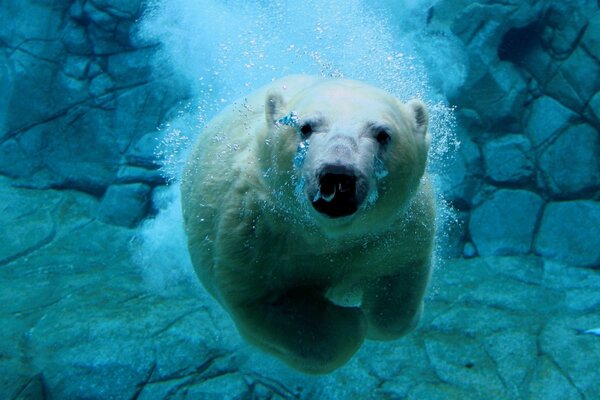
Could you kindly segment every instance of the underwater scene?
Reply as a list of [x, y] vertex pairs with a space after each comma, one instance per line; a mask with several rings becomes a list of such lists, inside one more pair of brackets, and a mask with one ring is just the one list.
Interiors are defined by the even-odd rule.
[[306, 1], [274, 0], [0, 0], [0, 399], [336, 399], [600, 399], [600, 0], [362, 0]]

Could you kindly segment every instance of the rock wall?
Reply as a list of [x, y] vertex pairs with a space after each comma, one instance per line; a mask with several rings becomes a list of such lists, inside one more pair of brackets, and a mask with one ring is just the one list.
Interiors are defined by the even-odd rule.
[[[598, 1], [439, 0], [429, 11], [429, 34], [457, 37], [468, 58], [468, 73], [464, 85], [448, 95], [450, 103], [455, 105], [461, 146], [444, 191], [463, 223], [453, 229], [450, 253], [455, 256], [537, 254], [585, 267], [600, 267], [600, 202], [600, 15]], [[144, 0], [3, 1], [0, 17], [0, 173], [21, 186], [80, 190], [101, 199], [97, 214], [102, 221], [132, 227], [152, 211], [152, 191], [165, 183], [154, 155], [159, 126], [174, 117], [174, 111], [191, 95], [189, 87], [174, 75], [161, 73], [165, 68], [152, 68], [152, 61], [159, 44], [135, 41], [135, 23], [144, 10]]]
[[98, 216], [105, 221], [128, 226], [134, 226], [149, 210], [152, 188], [165, 183], [153, 154], [158, 125], [171, 118], [173, 107], [188, 96], [187, 88], [174, 77], [157, 75], [150, 62], [158, 44], [135, 42], [135, 23], [143, 11], [143, 1], [99, 0], [42, 1], [25, 0], [3, 2], [0, 14], [0, 147], [0, 174], [13, 178], [20, 185], [42, 188], [75, 189], [104, 199]]
[[485, 1], [442, 0], [432, 10], [429, 28], [432, 33], [458, 36], [468, 56], [468, 74], [464, 85], [448, 100], [457, 106], [458, 134], [462, 144], [446, 192], [459, 214], [462, 225], [455, 233], [455, 255], [475, 256], [535, 253], [584, 267], [600, 267], [600, 234], [600, 130], [600, 14], [598, 1]]

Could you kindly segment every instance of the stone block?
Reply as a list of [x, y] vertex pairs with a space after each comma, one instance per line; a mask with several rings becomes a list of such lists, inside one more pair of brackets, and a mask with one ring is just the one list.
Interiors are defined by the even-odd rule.
[[12, 178], [26, 178], [32, 176], [39, 166], [38, 163], [31, 162], [28, 158], [25, 152], [17, 141], [11, 138], [0, 145], [0, 174], [8, 176]]
[[[543, 329], [538, 335], [538, 351], [550, 358], [558, 373], [558, 379], [552, 382], [552, 375], [546, 375], [544, 384], [548, 384], [543, 392], [548, 396], [539, 396], [540, 399], [556, 398], [565, 399], [592, 399], [598, 396], [598, 384], [597, 361], [600, 357], [600, 347], [597, 342], [600, 338], [589, 335], [575, 334], [573, 332], [599, 327], [598, 320], [598, 313], [591, 312], [586, 315], [572, 312], [567, 315], [561, 316], [549, 316]], [[557, 384], [566, 387], [571, 386], [569, 392], [563, 394]]]
[[541, 44], [540, 42], [534, 42], [528, 52], [526, 57], [523, 57], [521, 61], [521, 66], [531, 74], [540, 85], [545, 86], [550, 79], [554, 76], [559, 66], [552, 57]]
[[597, 11], [590, 19], [586, 30], [581, 40], [581, 44], [585, 50], [586, 50], [600, 63], [600, 11]]
[[151, 74], [151, 66], [149, 61], [152, 57], [154, 49], [148, 48], [133, 51], [114, 54], [107, 57], [107, 72], [116, 83], [123, 85], [123, 84], [132, 85], [147, 82], [148, 78]]
[[540, 35], [543, 45], [554, 58], [563, 59], [570, 54], [576, 47], [583, 31], [586, 27], [589, 16], [586, 13], [586, 8], [585, 2], [577, 2], [566, 1], [562, 2], [551, 2], [546, 9], [543, 21], [544, 25]]
[[478, 146], [466, 137], [463, 137], [457, 155], [448, 166], [448, 169], [444, 172], [445, 178], [442, 182], [442, 191], [447, 199], [457, 208], [462, 210], [469, 209], [472, 205], [472, 199], [475, 193], [479, 191], [480, 181], [480, 177], [482, 174], [482, 164], [480, 151]]
[[559, 100], [569, 108], [577, 112], [579, 112], [583, 106], [584, 102], [581, 96], [572, 86], [569, 81], [565, 78], [563, 70], [559, 69], [551, 78], [548, 82], [545, 89], [546, 93]]
[[526, 127], [526, 131], [534, 147], [539, 146], [555, 135], [562, 129], [572, 120], [577, 116], [574, 112], [551, 97], [544, 96], [535, 100], [530, 109]]
[[586, 124], [572, 126], [565, 131], [553, 142], [549, 145], [539, 157], [538, 161], [541, 184], [557, 198], [571, 198], [582, 195], [591, 194], [598, 189], [600, 182], [600, 139], [599, 132], [591, 126]]
[[469, 224], [469, 231], [473, 242], [480, 256], [516, 254], [525, 254], [530, 252], [535, 228], [543, 202], [542, 198], [533, 192], [522, 190], [501, 189], [494, 193], [491, 197], [472, 212]]
[[581, 112], [584, 106], [600, 87], [600, 64], [579, 46], [560, 66], [558, 71], [548, 83], [545, 91], [553, 97], [561, 99], [561, 102], [577, 112]]
[[139, 182], [147, 184], [151, 186], [164, 185], [167, 183], [165, 177], [161, 174], [160, 170], [154, 169], [147, 169], [147, 168], [125, 165], [120, 168], [116, 177], [116, 183], [139, 183]]
[[92, 43], [90, 43], [85, 27], [75, 19], [70, 19], [65, 22], [65, 27], [61, 39], [66, 51], [70, 54], [90, 57], [92, 54]]
[[102, 10], [107, 13], [117, 18], [124, 19], [134, 19], [139, 15], [141, 8], [141, 0], [89, 0], [94, 4], [96, 9]]
[[98, 217], [101, 221], [118, 226], [133, 227], [139, 223], [146, 214], [150, 203], [151, 191], [149, 185], [138, 183], [124, 184], [111, 185], [106, 192], [103, 198], [98, 211]]
[[549, 357], [543, 355], [539, 360], [535, 367], [534, 371], [532, 372], [529, 384], [528, 391], [526, 398], [533, 400], [545, 400], [554, 398], [563, 400], [577, 400], [582, 398], [577, 389], [553, 362]]
[[160, 163], [155, 152], [160, 143], [159, 132], [157, 131], [148, 133], [143, 136], [128, 149], [126, 156], [127, 162], [131, 165], [154, 169], [159, 167]]
[[568, 263], [575, 266], [584, 267], [600, 268], [600, 202], [589, 200], [578, 200], [574, 201], [549, 203], [545, 208], [535, 243], [535, 251], [542, 256]]
[[600, 91], [598, 91], [592, 98], [589, 103], [587, 108], [586, 108], [585, 112], [588, 117], [589, 118], [596, 121], [599, 124], [596, 126], [600, 126]]
[[518, 130], [521, 122], [525, 102], [527, 95], [527, 85], [520, 71], [512, 64], [508, 62], [501, 62], [489, 67], [487, 72], [479, 79], [470, 85], [464, 97], [459, 104], [473, 108], [489, 128], [496, 128], [500, 127]]
[[600, 63], [588, 54], [582, 47], [578, 47], [564, 63], [563, 62], [560, 68], [563, 72], [566, 79], [580, 95], [585, 103], [600, 89]]
[[506, 183], [517, 184], [525, 182], [532, 177], [534, 170], [533, 160], [531, 158], [531, 144], [525, 136], [519, 135], [507, 135], [497, 139], [487, 142], [483, 147], [483, 154], [486, 171], [487, 176], [493, 181], [499, 183]]
[[60, 201], [60, 197], [50, 191], [38, 193], [30, 191], [11, 188], [8, 180], [0, 177], [0, 214], [3, 222], [0, 226], [0, 265], [4, 266], [7, 263], [42, 247], [51, 242], [56, 234], [57, 222], [52, 219], [51, 212]]

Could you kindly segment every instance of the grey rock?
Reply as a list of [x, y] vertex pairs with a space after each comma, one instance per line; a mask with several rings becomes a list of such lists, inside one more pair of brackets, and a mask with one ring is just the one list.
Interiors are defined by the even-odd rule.
[[71, 158], [60, 158], [72, 152], [61, 148], [56, 148], [48, 152], [50, 157], [46, 162], [46, 167], [51, 171], [52, 175], [48, 180], [46, 187], [52, 187], [64, 189], [72, 189], [77, 190], [97, 196], [101, 196], [114, 179], [116, 166], [114, 165], [107, 165], [106, 161], [111, 160], [111, 157], [107, 157], [104, 161], [100, 160], [81, 160], [81, 156], [86, 157], [86, 153], [81, 153]]
[[587, 108], [586, 108], [585, 112], [588, 117], [589, 118], [596, 121], [599, 125], [600, 123], [600, 91], [599, 91], [591, 98]]
[[600, 275], [596, 271], [582, 268], [577, 268], [562, 262], [547, 258], [543, 260], [543, 285], [550, 288], [557, 289], [565, 288], [569, 290], [584, 289], [594, 289], [600, 286]]
[[[114, 29], [117, 23], [118, 19], [109, 14], [105, 8], [106, 4], [102, 2], [99, 6], [96, 1], [87, 1], [83, 4], [82, 11], [85, 16], [95, 23], [95, 25], [103, 26], [103, 29], [112, 30]], [[133, 4], [137, 3], [135, 0]]]
[[597, 11], [589, 20], [586, 30], [581, 40], [581, 44], [586, 51], [590, 53], [594, 57], [596, 61], [600, 63], [600, 11]]
[[[397, 379], [406, 369], [413, 369], [415, 374], [423, 374], [427, 373], [428, 365], [427, 356], [418, 337], [411, 335], [406, 337], [401, 341], [394, 343], [386, 343], [366, 342], [364, 348], [357, 354], [358, 364], [366, 369], [370, 375], [389, 382], [394, 381], [398, 389], [407, 382]], [[404, 386], [405, 393], [415, 384]]]
[[45, 385], [43, 374], [40, 373], [29, 379], [24, 379], [25, 385], [17, 393], [13, 398], [18, 400], [37, 399], [43, 399], [45, 395], [46, 390]]
[[600, 203], [595, 201], [581, 201], [570, 201], [549, 203], [545, 208], [535, 243], [535, 249], [537, 253], [549, 258], [565, 262], [579, 267], [600, 267], [600, 235], [595, 233], [600, 225]]
[[40, 167], [39, 164], [32, 162], [27, 158], [27, 152], [23, 150], [20, 144], [17, 140], [12, 139], [0, 144], [0, 174], [13, 178], [17, 178], [25, 176], [28, 177], [33, 176], [36, 170]]
[[447, 177], [442, 183], [442, 191], [446, 199], [452, 203], [457, 209], [464, 210], [471, 208], [472, 204], [472, 199], [479, 189], [480, 183], [480, 177], [483, 173], [482, 168], [482, 161], [479, 147], [465, 135], [461, 135], [461, 143], [458, 152], [444, 173]]
[[[87, 31], [85, 24], [86, 19], [81, 15], [76, 17], [68, 19], [65, 23], [65, 27], [61, 39], [61, 41], [67, 52], [71, 55], [90, 57], [93, 53], [93, 47], [87, 35]], [[75, 1], [71, 10], [72, 10], [76, 7], [81, 8], [80, 3]]]
[[150, 203], [150, 194], [151, 190], [148, 185], [140, 183], [131, 183], [129, 184], [123, 184], [111, 185], [106, 192], [102, 200], [98, 213], [98, 217], [101, 221], [121, 226], [132, 227], [139, 223], [146, 214]]
[[545, 150], [539, 157], [539, 174], [544, 186], [557, 198], [566, 198], [593, 193], [597, 190], [600, 183], [600, 139], [599, 132], [591, 126], [586, 124], [571, 126], [566, 130], [552, 143]]
[[113, 16], [122, 19], [134, 19], [139, 15], [141, 8], [142, 3], [140, 1], [120, 0], [90, 0], [94, 5], [96, 9], [101, 10], [112, 15]]
[[[417, 385], [418, 386], [409, 392], [407, 397], [401, 397], [410, 400], [420, 400], [424, 399], [433, 400], [459, 399], [467, 400], [479, 398], [478, 396], [469, 390], [464, 390], [448, 384], [443, 383], [439, 384], [438, 383], [434, 384], [426, 382], [423, 382]], [[395, 398], [393, 395], [389, 398]]]
[[531, 107], [527, 122], [526, 130], [534, 146], [539, 146], [545, 143], [559, 132], [564, 129], [566, 125], [576, 117], [576, 114], [551, 97], [544, 96], [535, 100]]
[[115, 182], [119, 184], [134, 183], [144, 183], [151, 186], [164, 185], [168, 182], [159, 170], [153, 169], [155, 170], [139, 167], [125, 165], [120, 168], [117, 174]]
[[[184, 398], [195, 399], [217, 400], [224, 399], [240, 400], [247, 399], [252, 391], [242, 375], [238, 374], [225, 372], [225, 373], [197, 382], [189, 377], [185, 377], [174, 382], [170, 382], [153, 384], [144, 387], [139, 397], [140, 400], [163, 399], [175, 396]], [[258, 397], [258, 399], [263, 399], [268, 397]]]
[[[495, 274], [496, 270], [488, 261], [488, 257], [476, 257], [469, 259], [454, 259], [445, 261], [442, 266], [438, 266], [434, 272], [430, 291], [428, 294], [428, 300], [443, 302], [446, 304], [452, 304], [462, 299], [466, 293], [476, 289], [481, 283], [487, 280], [490, 274]], [[443, 313], [448, 307], [442, 309], [432, 313], [432, 315], [438, 315]]]
[[578, 112], [583, 111], [584, 107], [592, 96], [597, 92], [600, 87], [600, 64], [594, 59], [584, 50], [579, 46], [560, 66], [556, 74], [548, 83], [545, 88], [548, 94], [556, 98], [560, 98], [562, 102], [570, 108]]
[[596, 312], [600, 310], [600, 294], [598, 290], [587, 288], [578, 288], [569, 290], [566, 295], [566, 306], [571, 309], [578, 312]]
[[526, 394], [523, 387], [527, 380], [529, 372], [535, 367], [537, 356], [537, 344], [535, 339], [530, 332], [519, 330], [518, 329], [496, 333], [489, 336], [484, 339], [484, 343], [486, 351], [494, 361], [497, 366], [498, 373], [506, 387], [507, 397], [512, 398], [525, 398]]
[[114, 87], [114, 84], [110, 76], [106, 74], [101, 74], [96, 76], [91, 80], [89, 88], [91, 94], [96, 97], [99, 97], [108, 93], [112, 91]]
[[516, 131], [520, 128], [522, 112], [527, 95], [527, 85], [521, 73], [513, 64], [506, 62], [501, 62], [490, 66], [478, 80], [466, 80], [470, 82], [467, 89], [457, 104], [468, 106], [476, 111], [481, 118], [486, 123], [487, 128], [500, 129], [514, 128]]
[[144, 135], [128, 149], [126, 156], [127, 162], [132, 165], [149, 168], [156, 168], [160, 166], [157, 155], [155, 153], [160, 142], [159, 132], [151, 132]]
[[428, 356], [437, 375], [445, 382], [451, 385], [471, 392], [476, 398], [495, 398], [502, 397], [504, 392], [502, 383], [497, 375], [492, 361], [476, 340], [468, 337], [461, 337], [458, 341], [456, 337], [439, 334], [429, 335], [425, 338], [425, 347]]
[[574, 387], [566, 376], [557, 368], [553, 362], [546, 357], [541, 357], [533, 372], [529, 386], [526, 398], [534, 400], [560, 399], [571, 400], [581, 400], [582, 398], [576, 387]]
[[559, 65], [553, 58], [549, 52], [544, 48], [539, 40], [537, 40], [530, 44], [530, 48], [526, 56], [520, 60], [520, 66], [534, 77], [536, 81], [542, 88], [546, 86], [550, 79], [554, 77], [559, 67]]
[[577, 45], [583, 31], [586, 27], [588, 23], [589, 11], [594, 8], [584, 4], [587, 2], [553, 2], [546, 8], [543, 19], [543, 28], [540, 33], [540, 37], [544, 46], [554, 58], [562, 59], [571, 54]]
[[[440, 12], [451, 16], [449, 21], [452, 31], [468, 45], [471, 55], [478, 57], [483, 61], [484, 66], [497, 61], [496, 51], [505, 33], [513, 27], [523, 27], [536, 20], [540, 11], [540, 4], [509, 1], [505, 2], [479, 2], [447, 1], [439, 6]], [[473, 63], [471, 67], [480, 68]]]
[[524, 254], [530, 252], [534, 231], [539, 213], [544, 201], [536, 194], [530, 191], [501, 189], [492, 195], [492, 197], [479, 206], [472, 212], [469, 224], [469, 230], [472, 240], [480, 255]]
[[449, 207], [442, 210], [438, 213], [437, 241], [436, 254], [442, 258], [455, 257], [460, 257], [463, 252], [464, 242], [467, 235], [467, 230], [469, 213], [465, 211], [459, 211]]
[[500, 183], [509, 183], [516, 184], [525, 182], [532, 177], [534, 170], [533, 160], [531, 158], [531, 144], [527, 138], [521, 135], [506, 135], [498, 139], [486, 142], [483, 148], [483, 154], [487, 175], [492, 181]]
[[541, 285], [544, 279], [544, 264], [540, 258], [531, 256], [506, 256], [504, 257], [487, 257], [487, 261], [499, 275], [524, 283], [537, 286]]
[[90, 68], [90, 61], [88, 57], [81, 56], [75, 55], [68, 55], [65, 60], [65, 63], [63, 69], [64, 74], [75, 79], [80, 80], [86, 78], [88, 69]]
[[[182, 86], [178, 86], [177, 82], [172, 80], [162, 80], [142, 84], [123, 90], [116, 91], [115, 108], [112, 118], [119, 122], [118, 131], [118, 138], [123, 138], [119, 142], [119, 151], [124, 153], [144, 135], [151, 131], [156, 132], [156, 128], [164, 121], [172, 118], [173, 105], [182, 100], [189, 92]], [[151, 143], [144, 143], [145, 157], [151, 156], [149, 152]]]
[[468, 241], [469, 242], [465, 242], [462, 253], [465, 258], [471, 258], [477, 255], [477, 251], [475, 247], [472, 242]]
[[133, 85], [146, 82], [152, 73], [151, 66], [151, 60], [155, 50], [152, 48], [147, 48], [143, 49], [137, 49], [134, 51], [118, 53], [107, 57], [107, 72], [118, 85]]
[[[466, 335], [467, 337], [488, 336], [501, 331], [509, 331], [517, 329], [526, 321], [521, 317], [516, 317], [509, 311], [474, 303], [469, 304], [467, 301], [473, 300], [473, 297], [467, 297], [463, 295], [459, 300], [459, 303], [437, 315], [431, 322], [430, 326], [437, 331], [448, 334], [459, 335]], [[499, 296], [495, 291], [489, 294], [492, 296]]]
[[[165, 120], [177, 102], [189, 95], [186, 87], [171, 76], [161, 81], [148, 68], [155, 49], [147, 44], [135, 48], [130, 41], [131, 31], [141, 10], [141, 1], [110, 1], [96, 0], [57, 3], [24, 1], [7, 5], [0, 18], [0, 54], [0, 89], [2, 93], [0, 104], [0, 173], [16, 178], [22, 184], [32, 187], [53, 187], [75, 189], [101, 196], [116, 178], [119, 163], [126, 150], [139, 139], [141, 133], [152, 131]], [[158, 177], [131, 171], [118, 177], [128, 182], [140, 177], [145, 181], [158, 182]]]
[[[598, 337], [593, 335], [586, 335], [578, 334], [578, 331], [598, 326], [597, 315], [590, 314], [586, 315], [575, 315], [551, 318], [540, 335], [540, 350], [545, 354], [558, 366], [559, 370], [577, 390], [578, 394], [577, 398], [594, 398], [597, 394], [597, 361], [600, 356], [600, 346], [598, 346]], [[561, 382], [560, 377], [556, 382]]]
[[563, 71], [564, 75], [567, 80], [578, 93], [586, 104], [593, 94], [600, 90], [600, 63], [592, 57], [580, 46], [576, 49], [566, 61], [561, 64], [560, 70]]
[[25, 190], [18, 191], [10, 187], [10, 181], [4, 178], [0, 180], [0, 214], [3, 222], [0, 226], [0, 266], [25, 256], [51, 242], [55, 236], [57, 228], [56, 223], [51, 216], [51, 211], [59, 204], [59, 198], [50, 193], [37, 201], [33, 201]]
[[552, 312], [559, 308], [564, 296], [555, 291], [537, 286], [508, 279], [497, 278], [497, 280], [485, 282], [472, 291], [465, 295], [465, 301], [487, 306], [493, 308], [497, 308], [508, 311], [526, 313], [533, 307], [542, 312]]
[[[17, 178], [21, 183], [34, 187], [50, 187], [73, 188], [100, 196], [115, 179], [118, 163], [126, 149], [137, 140], [140, 132], [147, 132], [159, 125], [177, 101], [186, 96], [170, 77], [171, 83], [156, 81], [147, 66], [154, 49], [146, 47], [134, 52], [128, 41], [129, 30], [138, 15], [140, 2], [68, 2], [62, 5], [27, 1], [13, 4], [3, 12], [0, 33], [2, 48], [12, 49], [1, 54], [10, 54], [1, 68], [11, 73], [2, 75], [2, 99], [0, 103], [1, 141], [0, 173]], [[96, 37], [94, 31], [112, 49], [106, 57], [93, 52]], [[96, 32], [108, 28], [112, 24], [115, 30], [125, 29], [125, 39], [115, 37], [115, 32]], [[100, 27], [94, 21], [104, 24]]]
[[581, 96], [566, 78], [563, 71], [559, 70], [553, 74], [546, 86], [546, 93], [555, 98], [560, 99], [563, 104], [577, 113], [579, 113], [584, 105], [584, 101]]

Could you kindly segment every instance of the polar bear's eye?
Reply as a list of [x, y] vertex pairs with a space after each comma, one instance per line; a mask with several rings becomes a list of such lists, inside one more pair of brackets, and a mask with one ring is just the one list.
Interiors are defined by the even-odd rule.
[[382, 145], [387, 145], [391, 140], [391, 135], [387, 131], [382, 129], [377, 131], [375, 137], [378, 143]]
[[300, 131], [303, 137], [306, 138], [310, 136], [313, 132], [313, 128], [312, 127], [309, 123], [305, 123], [300, 126]]

